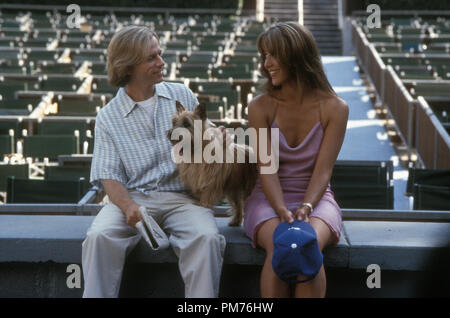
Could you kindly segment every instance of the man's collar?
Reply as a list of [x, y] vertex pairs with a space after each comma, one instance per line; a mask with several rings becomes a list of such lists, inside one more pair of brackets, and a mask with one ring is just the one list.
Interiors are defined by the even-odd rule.
[[[125, 117], [132, 111], [137, 104], [126, 92], [126, 87], [121, 87], [118, 91], [117, 96], [118, 94], [122, 115]], [[154, 96], [163, 97], [168, 99], [172, 99], [166, 87], [163, 83], [157, 83], [159, 84], [155, 84], [155, 91]]]

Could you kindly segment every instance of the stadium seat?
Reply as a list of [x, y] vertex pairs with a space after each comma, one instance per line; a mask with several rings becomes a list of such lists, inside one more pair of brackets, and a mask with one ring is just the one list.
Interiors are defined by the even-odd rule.
[[77, 65], [70, 63], [63, 63], [49, 62], [45, 61], [41, 63], [38, 63], [38, 66], [36, 72], [38, 74], [73, 74], [76, 72], [78, 65]]
[[441, 186], [437, 186], [422, 184], [413, 184], [414, 210], [443, 210], [447, 211], [450, 210], [450, 187]]
[[95, 117], [98, 111], [103, 105], [102, 101], [93, 101], [70, 99], [64, 99], [57, 102], [57, 106], [58, 110], [56, 116], [91, 116]]
[[442, 169], [430, 169], [408, 168], [408, 175], [407, 188], [406, 195], [413, 195], [413, 188], [415, 184], [427, 185], [432, 186], [439, 186], [450, 187], [450, 170]]
[[82, 82], [83, 81], [79, 79], [74, 77], [73, 78], [69, 77], [63, 77], [59, 78], [55, 77], [48, 78], [48, 77], [42, 79], [39, 84], [39, 88], [40, 90], [49, 91], [75, 91], [81, 86]]
[[14, 176], [18, 178], [22, 178], [27, 179], [29, 178], [29, 165], [27, 164], [0, 164], [0, 191], [2, 192], [6, 192], [7, 190], [7, 180], [9, 176]]
[[0, 156], [12, 154], [16, 151], [15, 150], [14, 136], [8, 135], [0, 135]]
[[27, 136], [23, 137], [23, 153], [24, 157], [41, 158], [47, 157], [51, 160], [56, 160], [58, 155], [65, 154], [80, 154], [79, 146], [80, 142], [78, 136], [70, 135], [36, 135], [34, 136]]
[[331, 185], [336, 184], [365, 184], [388, 185], [393, 178], [393, 161], [357, 161], [337, 160], [334, 166], [330, 183]]
[[89, 179], [90, 181], [90, 166], [54, 166], [46, 165], [44, 168], [44, 176], [45, 180], [71, 180], [75, 179], [84, 178], [82, 182], [83, 186], [83, 193], [87, 192], [90, 186]]
[[113, 95], [114, 97], [117, 92], [118, 89], [111, 86], [109, 83], [107, 78], [94, 78], [92, 84], [92, 92], [95, 93], [108, 93]]
[[336, 200], [342, 208], [387, 209], [393, 209], [393, 165], [392, 161], [350, 161], [338, 160], [335, 164], [330, 182], [331, 188], [335, 195]]
[[7, 186], [7, 203], [71, 203], [73, 204], [78, 203], [85, 193], [83, 184], [84, 178], [69, 180], [46, 180], [28, 179], [12, 177], [8, 177]]
[[[8, 135], [10, 134], [10, 130], [13, 130], [15, 138], [21, 136], [22, 130], [22, 119], [7, 119], [3, 118], [1, 119], [0, 120], [0, 135]], [[0, 103], [0, 109], [1, 107], [1, 101]]]
[[359, 209], [394, 209], [393, 202], [393, 187], [390, 187], [382, 185], [369, 185], [357, 184], [353, 185], [349, 184], [336, 184], [330, 187], [334, 193], [335, 199], [340, 207], [348, 209], [352, 208]]

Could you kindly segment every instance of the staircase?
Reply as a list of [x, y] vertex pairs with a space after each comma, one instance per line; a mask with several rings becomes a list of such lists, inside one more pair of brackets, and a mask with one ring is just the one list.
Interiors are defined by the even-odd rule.
[[342, 33], [339, 27], [339, 23], [338, 0], [303, 0], [303, 14], [304, 24], [313, 34], [318, 45], [321, 55], [342, 55]]
[[298, 21], [298, 0], [264, 0], [264, 14], [270, 22], [283, 21]]

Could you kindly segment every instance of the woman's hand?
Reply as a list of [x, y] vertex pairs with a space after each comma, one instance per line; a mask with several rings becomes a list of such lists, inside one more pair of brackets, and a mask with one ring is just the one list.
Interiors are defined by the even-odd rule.
[[283, 222], [285, 221], [288, 222], [290, 224], [292, 224], [294, 221], [293, 213], [285, 207], [284, 207], [276, 211], [280, 218], [282, 223]]
[[302, 207], [298, 208], [295, 214], [295, 218], [300, 221], [305, 221], [309, 223], [309, 215], [311, 212], [309, 207], [307, 206], [300, 206]]

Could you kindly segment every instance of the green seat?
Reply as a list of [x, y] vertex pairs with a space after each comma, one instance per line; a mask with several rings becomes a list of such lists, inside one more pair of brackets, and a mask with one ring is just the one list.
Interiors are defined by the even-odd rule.
[[50, 43], [49, 39], [29, 39], [22, 44], [26, 47], [36, 47], [45, 48]]
[[330, 182], [331, 185], [356, 185], [354, 184], [383, 185], [388, 186], [393, 177], [393, 165], [392, 161], [351, 161], [337, 160], [334, 166]]
[[84, 121], [76, 120], [70, 121], [48, 120], [44, 119], [40, 122], [38, 122], [37, 129], [37, 135], [74, 135], [75, 130], [79, 130], [81, 142], [86, 138], [86, 132], [91, 129], [90, 121], [82, 120]]
[[0, 135], [0, 156], [12, 154], [15, 152], [14, 141], [14, 137], [9, 135]]
[[72, 62], [82, 62], [86, 61], [99, 62], [105, 62], [106, 60], [104, 53], [92, 52], [87, 51], [87, 52], [78, 53], [74, 54], [71, 58]]
[[183, 62], [186, 63], [182, 65], [191, 64], [199, 64], [205, 66], [206, 66], [215, 62], [216, 58], [214, 54], [192, 54], [191, 56], [187, 57], [187, 60]]
[[180, 69], [176, 71], [177, 75], [177, 78], [195, 78], [208, 79], [210, 78], [209, 69], [207, 66], [202, 67], [194, 66], [186, 66], [182, 65]]
[[73, 64], [67, 63], [48, 63], [44, 64], [40, 64], [38, 68], [37, 73], [42, 74], [73, 74], [77, 71], [77, 66]]
[[74, 100], [64, 99], [57, 102], [58, 106], [58, 111], [57, 115], [64, 116], [96, 116], [98, 110], [103, 106], [101, 101]]
[[256, 54], [258, 51], [258, 49], [256, 45], [238, 44], [234, 49], [235, 52], [252, 52]]
[[79, 154], [79, 136], [67, 135], [54, 136], [52, 135], [36, 135], [34, 136], [27, 136], [23, 138], [23, 154], [25, 157], [42, 158], [47, 157], [52, 160], [57, 160], [58, 155], [67, 154]]
[[221, 102], [224, 97], [228, 98], [227, 99], [227, 108], [232, 105], [236, 105], [240, 101], [240, 97], [239, 93], [234, 89], [230, 83], [208, 82], [194, 82], [194, 86], [193, 90], [197, 93], [203, 95], [207, 95], [218, 96]]
[[167, 43], [166, 44], [166, 49], [169, 50], [178, 50], [185, 51], [187, 50], [189, 45], [190, 45], [188, 41], [178, 40], [174, 41], [171, 41]]
[[81, 86], [82, 82], [80, 79], [76, 78], [49, 78], [42, 80], [40, 83], [40, 90], [47, 91], [75, 91]]
[[393, 57], [387, 56], [383, 55], [385, 56], [381, 56], [384, 63], [388, 65], [424, 65], [424, 60], [421, 58], [409, 58], [405, 56], [406, 57]]
[[45, 180], [71, 180], [75, 179], [84, 178], [83, 182], [83, 193], [87, 192], [90, 187], [90, 182], [89, 184], [90, 176], [90, 166], [44, 166], [44, 176]]
[[78, 203], [85, 193], [83, 184], [84, 178], [69, 180], [43, 180], [8, 177], [7, 186], [7, 203], [51, 203], [74, 204]]
[[447, 211], [450, 210], [450, 187], [440, 186], [427, 185], [423, 184], [413, 184], [414, 210], [443, 210]]
[[335, 200], [341, 208], [352, 209], [394, 209], [393, 200], [393, 187], [382, 185], [366, 185], [358, 184], [354, 185], [348, 184], [340, 185], [336, 184], [330, 187], [334, 193]]
[[398, 72], [397, 73], [401, 79], [414, 79], [431, 80], [438, 79], [428, 71], [414, 70], [402, 70]]
[[[210, 119], [220, 120], [224, 118], [223, 109], [224, 109], [223, 104], [222, 102], [206, 102], [205, 105], [206, 105], [207, 117]], [[219, 110], [219, 107], [222, 107], [222, 111]]]
[[450, 170], [444, 169], [430, 169], [408, 168], [408, 174], [407, 189], [406, 191], [407, 195], [413, 195], [414, 190], [413, 188], [415, 184], [450, 187]]
[[243, 64], [239, 66], [226, 66], [213, 69], [212, 75], [216, 78], [221, 79], [226, 79], [230, 78], [237, 79], [252, 79], [252, 73], [248, 64]]
[[[17, 136], [21, 136], [22, 131], [22, 121], [17, 119], [11, 119], [13, 120], [7, 119], [0, 119], [0, 135], [9, 135], [9, 131], [12, 130], [14, 131], [14, 136], [19, 137]], [[0, 102], [0, 108], [3, 108], [1, 107], [1, 103]]]
[[369, 42], [374, 43], [374, 42], [389, 43], [393, 43], [395, 40], [395, 38], [386, 34], [367, 34], [366, 36], [369, 41]]
[[27, 90], [27, 84], [24, 82], [0, 82], [0, 94], [2, 98], [0, 99], [5, 100], [10, 99], [16, 99], [16, 92], [19, 91]]
[[330, 181], [330, 186], [335, 195], [335, 198], [341, 208], [381, 209], [393, 209], [393, 188], [392, 184], [393, 176], [393, 165], [392, 161], [354, 161], [338, 160], [335, 164]]
[[94, 78], [92, 85], [92, 92], [95, 93], [108, 93], [114, 95], [117, 93], [118, 88], [115, 88], [110, 85], [108, 81], [108, 79], [100, 78]]
[[96, 75], [103, 75], [107, 74], [106, 65], [105, 63], [94, 63], [90, 68], [90, 73]]
[[449, 85], [447, 84], [435, 83], [417, 83], [413, 85], [412, 86], [409, 91], [413, 97], [422, 96], [440, 96], [448, 98], [449, 96]]
[[0, 164], [0, 191], [5, 192], [7, 191], [7, 180], [9, 176], [14, 176], [18, 178], [23, 178], [28, 179], [29, 177], [29, 165], [27, 164]]
[[29, 74], [29, 72], [26, 66], [10, 65], [0, 64], [0, 73], [19, 74]]

